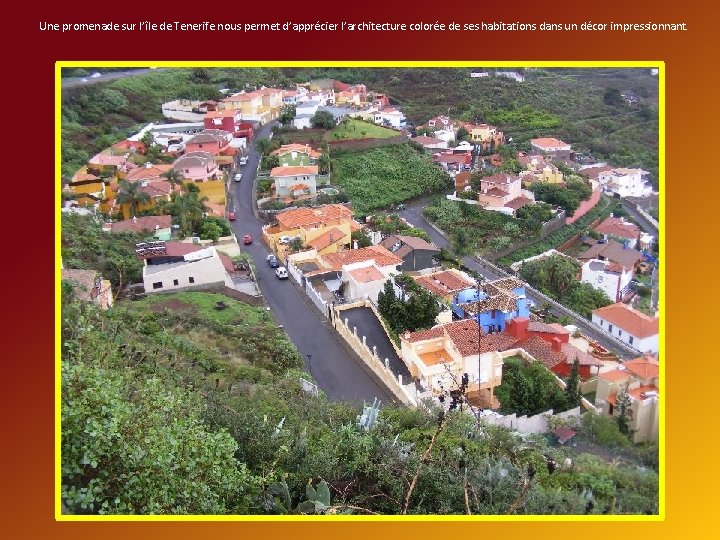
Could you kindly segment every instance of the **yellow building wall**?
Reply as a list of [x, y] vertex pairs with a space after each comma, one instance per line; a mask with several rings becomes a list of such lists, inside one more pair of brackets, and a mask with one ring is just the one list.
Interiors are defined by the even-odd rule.
[[199, 189], [199, 197], [201, 198], [207, 196], [210, 203], [219, 204], [226, 204], [226, 193], [224, 180], [210, 180], [206, 182], [189, 182]]

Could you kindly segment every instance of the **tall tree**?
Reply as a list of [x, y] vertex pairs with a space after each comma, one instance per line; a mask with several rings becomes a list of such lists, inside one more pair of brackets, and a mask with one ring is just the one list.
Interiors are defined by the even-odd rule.
[[616, 405], [618, 413], [616, 417], [617, 424], [620, 432], [626, 435], [630, 434], [630, 419], [629, 417], [630, 413], [631, 401], [628, 393], [629, 385], [627, 382], [617, 393], [616, 401]]
[[207, 208], [204, 204], [208, 199], [207, 197], [199, 197], [199, 193], [189, 190], [181, 194], [174, 194], [170, 208], [171, 215], [175, 217], [180, 227], [180, 231], [183, 236], [188, 236], [197, 230], [205, 215]]
[[565, 389], [565, 395], [568, 407], [569, 408], [573, 408], [579, 405], [581, 396], [579, 384], [579, 360], [576, 356], [574, 360], [572, 370]]
[[142, 204], [150, 200], [149, 194], [141, 190], [141, 184], [138, 182], [129, 182], [125, 180], [120, 180], [119, 184], [119, 188], [116, 200], [120, 205], [125, 204], [129, 205], [130, 216], [133, 217], [137, 214], [138, 207]]
[[173, 188], [176, 186], [182, 186], [184, 182], [184, 176], [180, 172], [173, 168], [172, 168], [167, 171], [161, 175], [170, 183]]

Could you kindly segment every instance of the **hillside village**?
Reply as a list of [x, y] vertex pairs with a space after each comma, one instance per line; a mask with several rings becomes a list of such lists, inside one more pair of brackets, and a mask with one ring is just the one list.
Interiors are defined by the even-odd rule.
[[[413, 124], [391, 97], [365, 84], [315, 78], [288, 88], [262, 86], [227, 92], [218, 100], [175, 99], [161, 105], [165, 123], [150, 123], [90, 158], [63, 186], [62, 280], [68, 291], [63, 301], [91, 304], [117, 322], [157, 316], [176, 329], [200, 316], [242, 323], [226, 314], [257, 309], [255, 333], [267, 331], [295, 371], [288, 371], [303, 399], [365, 404], [353, 427], [360, 433], [376, 429], [386, 404], [439, 416], [438, 432], [449, 417], [458, 413], [478, 426], [510, 430], [518, 436], [544, 436], [557, 448], [572, 447], [596, 421], [618, 435], [613, 445], [643, 448], [657, 444], [660, 430], [660, 301], [657, 196], [647, 171], [593, 159], [550, 131], [517, 146], [513, 133], [475, 117], [471, 122], [441, 114]], [[230, 382], [230, 365], [209, 369], [200, 383], [241, 401], [244, 382]], [[235, 354], [225, 337], [197, 342], [226, 356]], [[287, 415], [274, 420], [280, 434]], [[82, 241], [69, 236], [72, 231], [88, 236]], [[524, 76], [508, 78], [514, 84], [524, 84]], [[80, 504], [75, 493], [65, 504]], [[273, 363], [271, 351], [262, 364]]]

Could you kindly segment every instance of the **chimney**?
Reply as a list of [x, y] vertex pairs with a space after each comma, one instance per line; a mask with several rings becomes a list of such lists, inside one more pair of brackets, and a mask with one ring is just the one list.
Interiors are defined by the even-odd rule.
[[557, 337], [553, 337], [551, 343], [553, 351], [557, 352], [561, 352], [562, 344], [561, 339]]
[[529, 334], [528, 330], [529, 326], [529, 319], [525, 317], [517, 317], [509, 321], [506, 325], [506, 333], [507, 333], [519, 340], [523, 340], [527, 338]]

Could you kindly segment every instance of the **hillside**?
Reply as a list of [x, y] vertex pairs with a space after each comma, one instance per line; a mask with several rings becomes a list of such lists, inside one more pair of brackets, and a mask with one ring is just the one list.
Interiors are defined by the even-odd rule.
[[[266, 311], [223, 298], [227, 310], [214, 311], [215, 295], [192, 293], [160, 295], [141, 301], [124, 301], [107, 313], [74, 301], [64, 286], [62, 330], [62, 498], [69, 512], [83, 514], [228, 514], [327, 513], [439, 514], [652, 513], [657, 512], [658, 474], [618, 462], [610, 466], [597, 457], [550, 445], [544, 437], [522, 438], [503, 428], [477, 427], [473, 416], [455, 411], [448, 414], [384, 406], [376, 424], [369, 432], [355, 425], [360, 409], [303, 392], [299, 356]], [[548, 462], [562, 463], [571, 456], [573, 468], [556, 468]], [[316, 496], [305, 488], [311, 481], [319, 489]], [[417, 478], [412, 494], [407, 488]]]

